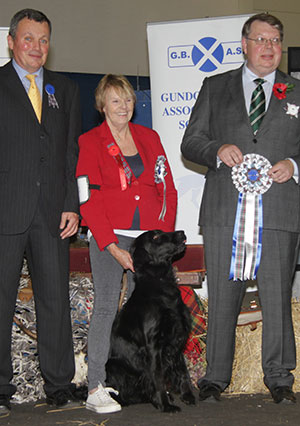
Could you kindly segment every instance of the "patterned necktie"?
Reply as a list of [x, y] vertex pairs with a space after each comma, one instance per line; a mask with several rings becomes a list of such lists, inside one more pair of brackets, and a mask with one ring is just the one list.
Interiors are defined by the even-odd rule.
[[35, 75], [29, 74], [25, 76], [30, 82], [30, 86], [29, 88], [28, 95], [39, 122], [41, 122], [42, 105], [40, 93], [35, 81]]
[[258, 78], [253, 81], [258, 85], [255, 89], [252, 94], [249, 115], [250, 121], [254, 134], [256, 134], [265, 114], [265, 94], [262, 85], [265, 81], [264, 79]]

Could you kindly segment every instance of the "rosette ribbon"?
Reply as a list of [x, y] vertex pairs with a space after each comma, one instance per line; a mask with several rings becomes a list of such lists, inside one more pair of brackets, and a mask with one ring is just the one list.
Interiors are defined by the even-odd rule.
[[108, 145], [107, 146], [108, 152], [115, 160], [117, 164], [119, 169], [119, 173], [121, 188], [122, 191], [126, 190], [128, 185], [130, 185], [132, 176], [132, 172], [130, 168], [122, 154], [118, 145], [113, 142]]
[[161, 211], [158, 219], [164, 221], [164, 218], [167, 210], [166, 201], [166, 186], [165, 177], [167, 174], [166, 167], [165, 165], [166, 157], [162, 155], [160, 155], [159, 157], [158, 155], [155, 165], [155, 171], [154, 175], [155, 183], [163, 183], [163, 203]]
[[248, 154], [244, 156], [244, 161], [239, 165], [232, 167], [232, 181], [239, 193], [233, 237], [231, 262], [229, 279], [245, 281], [255, 279], [260, 262], [262, 250], [263, 207], [262, 195], [269, 189], [273, 181], [268, 175], [268, 171], [272, 167], [269, 161], [261, 155], [255, 154]]

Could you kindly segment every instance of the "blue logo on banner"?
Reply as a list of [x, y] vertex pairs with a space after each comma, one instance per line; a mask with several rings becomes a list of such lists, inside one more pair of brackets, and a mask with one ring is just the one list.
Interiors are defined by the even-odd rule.
[[198, 69], [204, 72], [211, 72], [217, 69], [216, 60], [218, 63], [218, 65], [222, 63], [224, 56], [224, 52], [223, 48], [221, 44], [217, 44], [217, 39], [210, 37], [206, 37], [199, 40], [199, 43], [202, 49], [201, 51], [196, 45], [192, 51], [192, 60], [195, 66], [201, 61], [201, 65]]
[[231, 64], [238, 64], [243, 62], [243, 55], [240, 41], [233, 41], [221, 42], [213, 37], [205, 37], [199, 40], [195, 44], [171, 46], [168, 47], [168, 65], [170, 68], [191, 67], [197, 67], [200, 71], [209, 73], [215, 71], [220, 65]]

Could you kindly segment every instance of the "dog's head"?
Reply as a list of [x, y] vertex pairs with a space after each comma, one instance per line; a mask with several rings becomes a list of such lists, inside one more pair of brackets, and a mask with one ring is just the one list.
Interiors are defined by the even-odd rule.
[[158, 230], [154, 230], [152, 231], [147, 231], [136, 238], [131, 247], [131, 253], [135, 269], [151, 264], [152, 265], [156, 265], [171, 264], [173, 260], [184, 253], [185, 249], [186, 236], [183, 231], [165, 232]]

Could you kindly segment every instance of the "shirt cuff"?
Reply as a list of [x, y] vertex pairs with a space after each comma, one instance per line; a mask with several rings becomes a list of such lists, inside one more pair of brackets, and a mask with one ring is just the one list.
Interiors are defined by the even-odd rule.
[[291, 161], [294, 167], [294, 168], [293, 178], [298, 185], [299, 182], [299, 171], [297, 163], [291, 158], [286, 158]]

